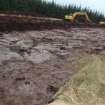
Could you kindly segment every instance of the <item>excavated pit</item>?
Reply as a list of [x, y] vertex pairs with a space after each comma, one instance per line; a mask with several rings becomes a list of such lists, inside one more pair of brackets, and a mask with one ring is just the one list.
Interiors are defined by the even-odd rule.
[[33, 31], [21, 31], [1, 32], [0, 35], [0, 105], [43, 105], [47, 103], [52, 101], [54, 95], [57, 91], [64, 83], [68, 78], [71, 75], [77, 71], [78, 71], [78, 61], [81, 57], [86, 56], [93, 53], [98, 53], [104, 50], [105, 50], [105, 30], [100, 28], [70, 28], [72, 29], [65, 30], [57, 29], [38, 31], [39, 30]]

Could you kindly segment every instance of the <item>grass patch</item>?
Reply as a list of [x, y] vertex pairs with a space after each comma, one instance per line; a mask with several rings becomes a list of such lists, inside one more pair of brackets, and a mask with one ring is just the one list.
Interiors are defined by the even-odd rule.
[[[64, 86], [60, 88], [60, 89], [55, 96], [56, 101], [52, 104], [51, 105], [82, 105], [105, 105], [105, 51], [97, 55], [89, 55], [81, 59], [79, 65], [80, 63], [80, 70], [75, 74], [66, 82]], [[57, 103], [56, 104], [57, 100], [60, 102], [61, 102], [61, 104]]]

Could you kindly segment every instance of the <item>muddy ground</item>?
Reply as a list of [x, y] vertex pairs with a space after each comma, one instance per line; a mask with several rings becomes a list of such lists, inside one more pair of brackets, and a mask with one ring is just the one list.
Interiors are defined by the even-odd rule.
[[86, 56], [89, 54], [98, 53], [104, 50], [105, 48], [105, 30], [100, 28], [71, 28], [67, 30], [56, 29], [39, 31], [38, 30], [34, 31], [21, 31], [1, 32], [0, 35], [0, 105], [43, 105], [51, 101], [52, 101], [53, 97], [56, 92], [64, 83], [68, 78], [70, 76], [74, 73], [78, 71], [78, 61], [81, 57]]

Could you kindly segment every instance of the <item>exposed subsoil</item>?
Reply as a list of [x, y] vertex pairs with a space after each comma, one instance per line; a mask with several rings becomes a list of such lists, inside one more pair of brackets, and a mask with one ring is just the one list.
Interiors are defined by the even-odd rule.
[[36, 17], [29, 15], [23, 15], [19, 14], [21, 15], [17, 14], [19, 15], [15, 14], [0, 14], [0, 31], [9, 31], [16, 30], [20, 31], [29, 30], [42, 30], [49, 29], [64, 28], [69, 28], [71, 27], [70, 22], [66, 22], [61, 19], [52, 18], [40, 17]]
[[90, 28], [102, 27], [98, 25], [99, 24], [91, 23], [85, 24], [81, 23], [83, 24], [70, 23], [69, 21], [65, 21], [64, 19], [51, 18], [45, 17], [37, 17], [30, 15], [27, 14], [23, 15], [25, 14], [21, 14], [13, 13], [15, 14], [8, 13], [8, 12], [4, 14], [0, 12], [0, 31], [12, 31], [14, 30], [19, 31], [34, 30], [42, 30], [57, 29], [66, 29], [66, 30], [72, 27], [72, 28], [74, 27], [79, 28], [77, 27], [85, 28], [83, 27], [87, 28], [92, 27]]
[[68, 78], [71, 75], [77, 71], [78, 71], [78, 60], [82, 57], [87, 55], [91, 53], [99, 53], [99, 52], [104, 50], [105, 48], [105, 30], [100, 28], [70, 28], [72, 29], [65, 30], [57, 29], [38, 31], [39, 30], [34, 31], [30, 31], [18, 32], [20, 31], [2, 32], [0, 34], [0, 105], [43, 105], [51, 101], [52, 101], [53, 97], [56, 92], [64, 83]]

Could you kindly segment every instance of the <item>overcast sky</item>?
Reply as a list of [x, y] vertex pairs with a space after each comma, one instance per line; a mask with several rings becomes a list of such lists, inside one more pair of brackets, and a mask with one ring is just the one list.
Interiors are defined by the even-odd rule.
[[57, 3], [62, 5], [67, 4], [67, 5], [70, 4], [74, 4], [80, 6], [81, 5], [83, 7], [88, 7], [93, 10], [96, 10], [100, 12], [104, 13], [105, 16], [105, 0], [45, 0], [48, 1], [55, 1]]

